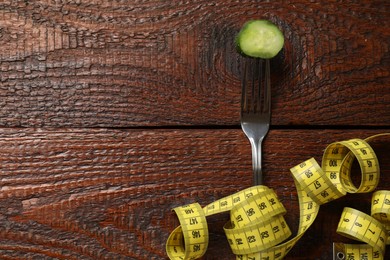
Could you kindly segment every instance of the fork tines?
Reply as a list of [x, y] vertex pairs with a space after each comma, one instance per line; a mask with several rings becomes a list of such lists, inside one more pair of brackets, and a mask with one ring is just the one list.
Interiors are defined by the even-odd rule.
[[250, 58], [246, 58], [244, 65], [244, 72], [242, 86], [242, 91], [241, 110], [247, 113], [253, 113], [257, 112], [264, 113], [270, 111], [270, 102], [268, 93], [270, 90], [269, 74], [270, 74], [269, 64], [269, 60], [258, 59]]

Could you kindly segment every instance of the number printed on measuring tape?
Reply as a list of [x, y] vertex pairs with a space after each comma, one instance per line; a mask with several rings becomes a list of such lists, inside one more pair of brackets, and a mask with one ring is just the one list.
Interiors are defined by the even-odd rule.
[[385, 226], [380, 222], [371, 216], [357, 210], [347, 207], [343, 210], [337, 230], [337, 233], [356, 240], [361, 241], [367, 243], [363, 247], [359, 245], [349, 245], [344, 248], [344, 254], [349, 255], [355, 255], [357, 251], [361, 255], [362, 248], [363, 249], [371, 248], [369, 251], [365, 250], [364, 253], [371, 257], [365, 259], [383, 259], [385, 253], [385, 249], [388, 235]]
[[301, 164], [291, 169], [292, 174], [296, 180], [296, 185], [301, 187], [303, 191], [305, 191], [308, 197], [316, 203], [320, 205], [340, 197], [343, 195], [332, 183], [331, 179], [326, 176], [323, 171], [314, 158], [312, 158], [304, 162], [304, 166]]
[[371, 206], [371, 216], [376, 219], [381, 223], [383, 224], [386, 230], [387, 234], [387, 240], [385, 244], [390, 245], [390, 191], [388, 190], [379, 190], [381, 191], [377, 191], [373, 194]]
[[[345, 194], [346, 192], [353, 193], [370, 192], [375, 189], [379, 181], [380, 170], [378, 161], [374, 151], [365, 140], [357, 139], [352, 139], [345, 141], [337, 142], [329, 145], [325, 150], [322, 161], [322, 168], [335, 185], [337, 187]], [[361, 170], [361, 183], [360, 187], [355, 187], [351, 179], [351, 169], [353, 161], [356, 158], [359, 163]], [[337, 172], [339, 173], [337, 177]]]
[[380, 190], [382, 191], [379, 191], [375, 192], [372, 198], [371, 213], [372, 216], [377, 219], [382, 223], [386, 225], [390, 224], [390, 191]]
[[208, 244], [208, 229], [205, 215], [203, 210], [198, 203], [178, 207], [174, 209], [180, 221], [181, 225], [173, 231], [168, 239], [171, 243], [167, 243], [166, 248], [168, 256], [172, 259], [194, 259], [199, 258], [206, 252]]
[[[305, 233], [313, 223], [319, 211], [321, 205], [341, 197], [348, 193], [364, 193], [373, 191], [378, 186], [380, 174], [379, 163], [374, 151], [367, 142], [380, 136], [390, 136], [390, 132], [370, 137], [365, 140], [359, 139], [354, 139], [332, 143], [324, 151], [321, 167], [313, 157], [290, 169], [297, 189], [300, 210], [299, 227], [296, 235], [291, 238], [292, 233], [283, 217], [286, 212], [284, 207], [273, 190], [263, 185], [251, 187], [213, 202], [203, 208], [197, 203], [175, 208], [180, 224], [169, 236], [166, 246], [167, 253], [170, 259], [194, 259], [202, 257], [207, 249], [209, 237], [206, 217], [211, 215], [229, 211], [230, 219], [224, 226], [225, 234], [231, 249], [238, 259], [247, 260], [252, 259], [283, 259]], [[343, 210], [338, 227], [337, 232], [343, 235], [365, 243], [360, 245], [350, 244], [334, 243], [334, 259], [340, 260], [351, 259], [384, 259], [386, 245], [390, 245], [390, 191], [378, 191], [373, 194], [371, 209], [371, 216], [348, 207]], [[358, 187], [353, 184], [351, 174], [352, 165], [354, 160], [358, 161], [361, 172], [361, 181]]]

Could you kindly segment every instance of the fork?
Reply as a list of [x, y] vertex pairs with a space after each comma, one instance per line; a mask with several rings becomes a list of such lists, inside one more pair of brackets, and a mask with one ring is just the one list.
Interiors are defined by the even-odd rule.
[[241, 114], [241, 128], [249, 140], [251, 145], [252, 155], [253, 175], [254, 185], [262, 185], [262, 142], [269, 130], [271, 115], [271, 101], [270, 78], [270, 67], [269, 60], [249, 58], [247, 56], [245, 59], [243, 76], [242, 81]]

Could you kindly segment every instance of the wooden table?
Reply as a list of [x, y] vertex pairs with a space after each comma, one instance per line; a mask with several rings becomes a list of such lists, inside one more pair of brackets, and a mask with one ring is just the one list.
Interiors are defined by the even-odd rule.
[[[240, 80], [240, 56], [234, 48], [234, 37], [244, 22], [250, 19], [261, 18], [272, 20], [283, 30], [286, 38], [285, 48], [272, 62], [272, 126], [264, 144], [264, 184], [275, 190], [289, 212], [285, 218], [295, 235], [299, 224], [299, 213], [297, 193], [289, 169], [312, 156], [320, 162], [325, 148], [330, 143], [351, 138], [363, 138], [390, 130], [389, 1], [307, 1], [299, 0], [266, 2], [222, 0], [194, 1], [18, 1], [4, 0], [0, 5], [0, 259], [166, 259], [165, 242], [170, 232], [179, 224], [171, 208], [198, 201], [202, 206], [252, 185], [250, 146], [239, 125]], [[336, 233], [336, 227], [343, 207], [348, 206], [369, 213], [371, 194], [351, 194], [323, 206], [314, 224], [285, 259], [331, 259], [333, 242], [351, 242]], [[227, 243], [222, 227], [228, 219], [227, 213], [209, 217], [210, 245], [204, 259], [235, 259]], [[372, 144], [379, 158], [382, 174], [378, 189], [389, 189], [390, 173], [390, 138], [380, 138]]]

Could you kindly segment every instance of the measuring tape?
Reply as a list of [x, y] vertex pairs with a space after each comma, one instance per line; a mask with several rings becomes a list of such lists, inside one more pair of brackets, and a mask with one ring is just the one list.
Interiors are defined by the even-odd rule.
[[[374, 193], [372, 197], [371, 210], [371, 216], [357, 210], [347, 207], [343, 210], [337, 230], [337, 233], [361, 242], [365, 242], [366, 244], [359, 245], [353, 244], [346, 244], [334, 243], [333, 248], [334, 259], [338, 260], [355, 259], [383, 259], [386, 245], [390, 245], [390, 191], [381, 190]], [[369, 255], [372, 258], [368, 258]]]
[[[224, 229], [228, 242], [237, 259], [245, 260], [266, 259], [283, 259], [313, 223], [319, 211], [320, 205], [324, 204], [341, 197], [348, 193], [363, 193], [372, 192], [378, 184], [380, 173], [379, 164], [375, 153], [367, 141], [390, 133], [371, 136], [365, 140], [355, 139], [332, 143], [325, 149], [321, 166], [312, 158], [290, 169], [296, 186], [299, 200], [300, 216], [298, 232], [294, 237], [288, 240], [292, 233], [285, 221], [283, 215], [287, 213], [284, 207], [273, 190], [263, 185], [251, 187], [211, 203], [202, 209], [198, 202], [173, 209], [178, 217], [180, 224], [170, 235], [167, 240], [166, 249], [168, 257], [173, 260], [180, 259], [196, 259], [202, 257], [207, 249], [209, 235], [206, 217], [215, 214], [230, 211], [230, 220], [225, 224]], [[376, 191], [373, 197], [371, 216], [350, 208], [344, 208], [337, 232], [343, 235], [367, 243], [363, 245], [334, 244], [334, 259], [340, 260], [349, 259], [383, 259], [386, 245], [390, 244], [390, 191]], [[355, 158], [358, 162], [361, 170], [361, 182], [357, 188], [351, 178], [351, 169]], [[354, 256], [359, 257], [363, 256], [367, 258], [351, 258]]]

